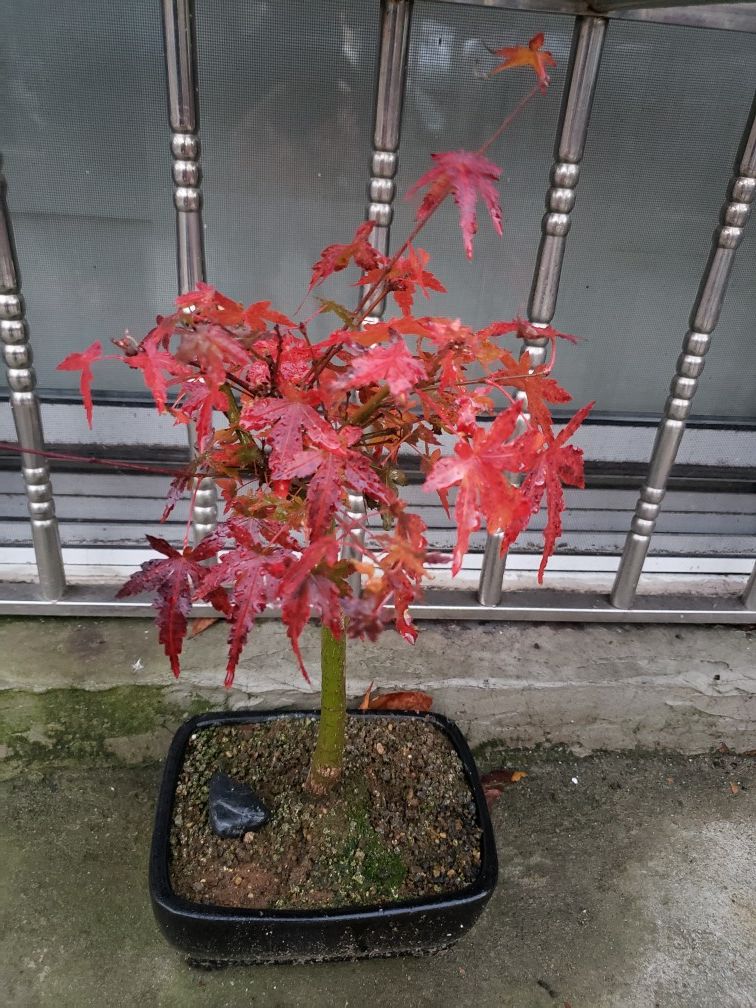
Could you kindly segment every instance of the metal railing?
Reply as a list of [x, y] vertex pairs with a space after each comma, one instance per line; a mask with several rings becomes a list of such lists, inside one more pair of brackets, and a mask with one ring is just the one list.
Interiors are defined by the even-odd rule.
[[[554, 317], [567, 236], [571, 225], [570, 215], [575, 204], [576, 192], [607, 25], [605, 19], [588, 16], [576, 18], [555, 147], [555, 161], [551, 170], [551, 184], [546, 197], [547, 212], [542, 221], [542, 234], [528, 307], [528, 319], [536, 329], [549, 324]], [[488, 535], [477, 597], [483, 606], [497, 606], [501, 599], [506, 557], [502, 552], [502, 532]], [[536, 367], [545, 363], [548, 342], [546, 338], [529, 338], [524, 341], [532, 366]], [[527, 396], [520, 392], [517, 398], [523, 402], [524, 414], [518, 433], [522, 432], [527, 418]]]
[[[164, 44], [171, 138], [172, 172], [174, 187], [173, 197], [176, 213], [176, 250], [179, 294], [190, 291], [206, 278], [203, 232], [200, 152], [196, 46], [193, 3], [182, 0], [162, 0]], [[196, 542], [215, 527], [217, 520], [217, 488], [212, 478], [197, 480], [193, 490], [192, 527]], [[190, 449], [195, 450], [195, 433], [193, 425], [188, 425]]]
[[[638, 597], [636, 592], [668, 481], [723, 302], [731, 269], [756, 190], [756, 100], [745, 127], [735, 170], [674, 377], [611, 595], [580, 591], [503, 590], [506, 558], [501, 556], [501, 534], [488, 535], [477, 593], [434, 589], [413, 610], [414, 618], [521, 619], [660, 622], [677, 621], [751, 623], [756, 609], [756, 567], [741, 598], [681, 596]], [[631, 0], [595, 0], [591, 3], [535, 0], [476, 0], [488, 6], [574, 15], [575, 23], [539, 247], [527, 315], [534, 327], [547, 325], [554, 317], [563, 262], [607, 26], [616, 18], [756, 32], [756, 3], [636, 3]], [[193, 0], [162, 0], [176, 230], [178, 288], [183, 293], [205, 278], [195, 33]], [[42, 455], [23, 454], [22, 469], [30, 514], [39, 585], [6, 584], [0, 602], [0, 612], [146, 615], [151, 611], [148, 602], [114, 599], [115, 586], [66, 586], [49, 469]], [[368, 215], [375, 224], [374, 241], [384, 253], [389, 247], [413, 0], [382, 0]], [[14, 420], [19, 443], [33, 451], [44, 451], [44, 436], [3, 177], [0, 224], [0, 328]], [[193, 517], [194, 537], [201, 538], [218, 519], [215, 482], [205, 478], [196, 489]], [[544, 361], [546, 340], [534, 338], [525, 343], [533, 367]], [[448, 3], [475, 4], [475, 0], [444, 0]], [[360, 512], [359, 501], [351, 502], [356, 517]]]

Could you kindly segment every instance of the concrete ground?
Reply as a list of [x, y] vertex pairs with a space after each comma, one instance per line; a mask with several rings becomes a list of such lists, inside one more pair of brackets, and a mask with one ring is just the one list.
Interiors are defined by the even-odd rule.
[[[426, 625], [414, 650], [388, 637], [376, 648], [353, 648], [353, 696], [373, 677], [380, 687], [423, 685], [433, 693], [438, 710], [456, 717], [476, 745], [483, 765], [523, 768], [529, 776], [507, 789], [494, 810], [502, 868], [499, 889], [475, 930], [452, 950], [435, 957], [309, 967], [235, 968], [216, 973], [193, 972], [164, 942], [153, 921], [146, 892], [146, 865], [160, 756], [177, 722], [189, 712], [226, 706], [314, 705], [292, 665], [280, 627], [270, 623], [256, 631], [233, 691], [222, 691], [222, 627], [215, 627], [186, 646], [186, 675], [176, 684], [170, 680], [150, 623], [140, 620], [0, 620], [0, 1004], [9, 1008], [182, 1008], [260, 1005], [267, 1008], [467, 1005], [492, 1008], [756, 1008], [756, 757], [734, 755], [756, 749], [756, 676], [752, 630], [742, 628]], [[305, 655], [316, 668], [317, 638], [306, 636]]]
[[0, 783], [2, 868], [0, 887], [0, 988], [5, 1008], [217, 1008], [258, 1005], [268, 1008], [468, 1005], [485, 1008], [745, 1008], [756, 1005], [756, 843], [753, 826], [756, 760], [749, 757], [597, 754], [582, 760], [553, 753], [539, 757], [522, 753], [515, 761], [529, 776], [506, 791], [494, 811], [502, 869], [499, 888], [480, 923], [454, 949], [433, 957], [304, 967], [236, 967], [209, 973], [192, 970], [162, 939], [152, 919], [146, 892], [146, 862], [158, 768], [85, 766], [36, 772]]

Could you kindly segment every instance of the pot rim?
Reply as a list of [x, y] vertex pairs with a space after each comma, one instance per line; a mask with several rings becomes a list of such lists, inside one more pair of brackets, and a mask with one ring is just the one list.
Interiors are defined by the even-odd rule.
[[498, 874], [498, 863], [492, 824], [473, 756], [461, 731], [452, 720], [434, 712], [367, 710], [348, 709], [348, 715], [369, 718], [411, 719], [429, 721], [451, 741], [459, 758], [476, 807], [478, 822], [482, 832], [480, 870], [475, 880], [464, 888], [452, 893], [388, 903], [349, 907], [265, 910], [220, 906], [190, 901], [176, 894], [171, 886], [169, 868], [169, 840], [176, 786], [189, 737], [196, 732], [212, 726], [267, 722], [272, 720], [318, 718], [318, 709], [275, 709], [267, 711], [238, 710], [210, 712], [194, 716], [182, 724], [175, 734], [166, 757], [156, 810], [149, 866], [149, 881], [153, 902], [173, 914], [197, 920], [215, 921], [283, 925], [323, 919], [338, 922], [347, 922], [374, 915], [386, 920], [397, 919], [420, 912], [477, 904], [487, 901], [496, 885]]

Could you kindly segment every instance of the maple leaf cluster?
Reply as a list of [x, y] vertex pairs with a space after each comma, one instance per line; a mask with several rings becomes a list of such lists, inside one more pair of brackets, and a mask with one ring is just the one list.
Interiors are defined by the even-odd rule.
[[[82, 396], [91, 422], [92, 364], [99, 360], [117, 360], [140, 372], [158, 411], [193, 429], [197, 447], [191, 466], [174, 479], [164, 516], [197, 479], [214, 478], [226, 507], [222, 522], [200, 544], [177, 549], [161, 539], [149, 538], [160, 557], [147, 562], [122, 588], [121, 596], [154, 591], [161, 639], [176, 674], [192, 601], [205, 600], [225, 615], [230, 627], [226, 684], [230, 684], [254, 620], [269, 606], [277, 606], [305, 677], [298, 639], [312, 615], [337, 635], [375, 639], [388, 624], [388, 610], [399, 633], [411, 642], [417, 636], [410, 612], [432, 565], [444, 559], [429, 551], [426, 523], [400, 497], [401, 465], [408, 453], [419, 459], [426, 491], [437, 493], [448, 513], [451, 490], [458, 533], [452, 561], [453, 574], [460, 570], [471, 534], [480, 529], [503, 532], [507, 549], [546, 500], [547, 517], [540, 577], [561, 533], [562, 487], [583, 485], [582, 453], [567, 442], [591, 407], [584, 407], [559, 433], [554, 433], [550, 405], [568, 403], [570, 396], [551, 375], [557, 338], [575, 338], [519, 319], [496, 322], [477, 331], [457, 319], [425, 313], [425, 298], [445, 288], [429, 269], [429, 257], [413, 240], [448, 195], [458, 204], [464, 248], [471, 257], [479, 196], [500, 233], [502, 217], [496, 183], [502, 172], [479, 152], [460, 151], [434, 155], [435, 166], [412, 189], [425, 189], [412, 235], [390, 259], [371, 244], [372, 223], [362, 223], [349, 243], [328, 245], [312, 268], [310, 294], [335, 273], [356, 266], [361, 297], [355, 310], [320, 298], [315, 315], [335, 314], [339, 324], [324, 341], [312, 342], [307, 323], [290, 317], [264, 300], [245, 306], [203, 283], [178, 298], [175, 312], [160, 319], [139, 344], [129, 338], [114, 341], [120, 353], [104, 357], [99, 342], [61, 362], [60, 369], [81, 370]], [[504, 342], [536, 336], [552, 340], [548, 364], [533, 368], [528, 353]], [[543, 53], [532, 43], [518, 63], [533, 65], [541, 79]], [[369, 326], [365, 321], [382, 303], [388, 317]], [[365, 500], [365, 517], [355, 518], [353, 497]], [[503, 393], [510, 404], [496, 414], [494, 395]], [[352, 592], [353, 574], [361, 575], [361, 593]]]

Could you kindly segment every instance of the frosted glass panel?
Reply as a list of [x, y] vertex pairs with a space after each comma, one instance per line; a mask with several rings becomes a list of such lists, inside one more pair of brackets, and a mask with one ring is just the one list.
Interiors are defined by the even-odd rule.
[[[42, 387], [72, 388], [77, 376], [53, 371], [59, 358], [98, 339], [106, 343], [127, 329], [140, 334], [175, 295], [175, 261], [167, 144], [162, 47], [158, 3], [104, 4], [99, 0], [28, 0], [3, 6], [0, 22], [0, 151], [4, 156], [8, 193], [39, 382]], [[98, 388], [138, 389], [140, 384], [126, 368], [106, 370]]]
[[[379, 24], [379, 3], [365, 2], [314, 4], [309, 0], [280, 3], [198, 4], [198, 21], [208, 276], [228, 294], [245, 300], [271, 299], [284, 311], [293, 311], [307, 291], [311, 268], [323, 247], [335, 241], [348, 241], [365, 215]], [[329, 283], [328, 294], [350, 306], [357, 302], [351, 279]], [[327, 332], [325, 318], [311, 330], [315, 338]]]
[[[54, 373], [54, 363], [71, 350], [130, 331], [140, 335], [175, 296], [174, 228], [159, 4], [154, 0], [113, 5], [94, 0], [29, 0], [4, 6], [0, 39], [0, 135], [38, 373], [42, 390], [71, 389], [76, 375]], [[565, 263], [556, 324], [585, 338], [580, 348], [562, 353], [558, 375], [580, 402], [594, 397], [605, 412], [659, 414], [667, 390], [751, 98], [756, 51], [752, 35], [614, 21], [610, 27]], [[350, 235], [365, 213], [379, 16], [378, 0], [268, 2], [196, 0], [208, 278], [231, 294], [249, 300], [270, 297], [291, 311], [306, 285], [310, 265], [323, 245]], [[422, 237], [450, 294], [434, 302], [476, 326], [526, 310], [572, 29], [569, 17], [416, 0], [411, 42], [394, 238], [406, 233], [413, 212], [400, 195], [428, 167], [431, 150], [478, 146], [531, 84], [525, 72], [483, 79], [492, 62], [484, 47], [525, 40], [541, 29], [559, 64], [551, 88], [491, 152], [503, 167], [504, 241], [482, 220], [474, 265], [465, 260], [450, 206]], [[756, 283], [756, 227], [744, 239], [694, 409], [702, 416], [756, 417]], [[142, 388], [127, 369], [111, 369], [98, 378], [101, 393]], [[345, 281], [335, 286], [334, 295], [351, 304], [356, 294]]]
[[[592, 398], [603, 412], [660, 414], [665, 399], [753, 95], [756, 49], [753, 35], [614, 21], [609, 29], [568, 245], [555, 324], [584, 338], [579, 349], [566, 348], [559, 361], [558, 375], [580, 404]], [[427, 150], [477, 146], [531, 85], [524, 74], [503, 74], [488, 81], [474, 71], [494, 65], [484, 47], [525, 40], [541, 29], [559, 64], [549, 91], [493, 149], [490, 156], [503, 167], [502, 193], [506, 232], [501, 243], [485, 220], [476, 241], [476, 264], [467, 264], [452, 226], [455, 211], [450, 206], [421, 236], [450, 292], [443, 304], [475, 326], [526, 311], [571, 32], [571, 18], [419, 2], [415, 11], [400, 175], [402, 191], [428, 166]], [[697, 414], [756, 418], [756, 229], [752, 228], [743, 243], [695, 405]], [[399, 209], [400, 232], [408, 228], [411, 210]]]
[[[74, 389], [77, 376], [53, 370], [62, 356], [97, 339], [107, 342], [127, 329], [139, 336], [172, 304], [176, 288], [174, 222], [159, 3], [152, 0], [112, 6], [96, 0], [32, 0], [3, 9], [0, 42], [0, 138], [40, 389]], [[242, 299], [272, 298], [292, 310], [306, 289], [311, 265], [325, 243], [350, 237], [365, 212], [379, 11], [377, 3], [330, 3], [327, 9], [307, 2], [214, 4], [197, 0], [197, 16], [208, 279]], [[126, 367], [99, 371], [96, 391], [139, 390], [144, 386]], [[348, 302], [356, 293], [344, 282], [333, 289]]]

